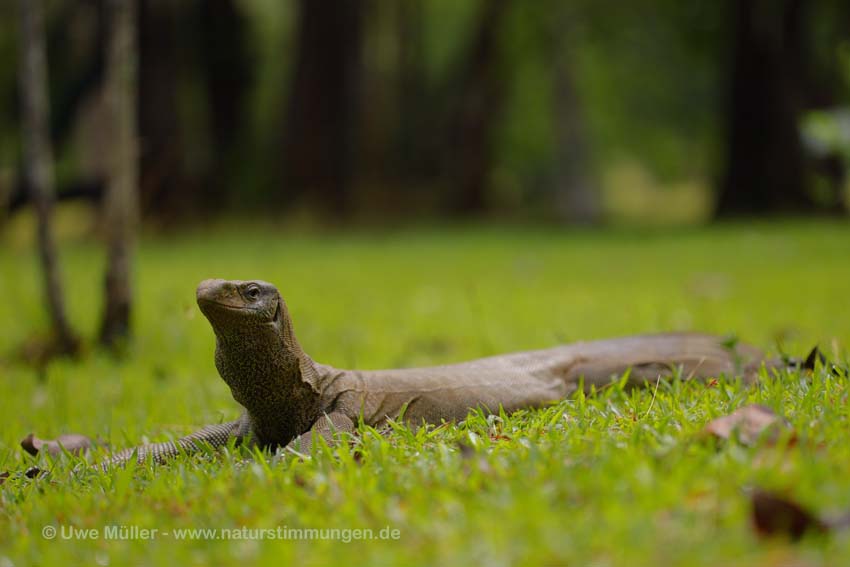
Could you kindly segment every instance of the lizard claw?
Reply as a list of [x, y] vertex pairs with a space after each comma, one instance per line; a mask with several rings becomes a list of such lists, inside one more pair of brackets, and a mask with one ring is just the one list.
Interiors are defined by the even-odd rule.
[[[22, 473], [16, 473], [15, 478], [21, 477], [25, 477], [30, 479], [35, 478], [47, 472], [44, 470], [37, 467], [30, 467]], [[4, 484], [7, 479], [12, 478], [12, 473], [5, 471], [0, 474], [0, 485]]]
[[801, 368], [807, 370], [813, 371], [818, 363], [823, 367], [829, 370], [832, 375], [838, 377], [842, 376], [842, 370], [846, 373], [847, 369], [846, 368], [842, 369], [838, 364], [831, 362], [816, 345], [810, 352], [802, 363]]

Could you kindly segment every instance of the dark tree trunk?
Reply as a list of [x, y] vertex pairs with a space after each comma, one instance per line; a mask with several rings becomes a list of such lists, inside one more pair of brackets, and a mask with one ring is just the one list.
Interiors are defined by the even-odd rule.
[[731, 0], [735, 18], [727, 117], [726, 163], [716, 212], [719, 217], [765, 213], [804, 213], [814, 211], [817, 207], [808, 190], [807, 182], [806, 159], [798, 125], [804, 101], [802, 72], [805, 30], [807, 24], [805, 0]]
[[599, 193], [592, 170], [590, 141], [586, 129], [581, 98], [574, 78], [575, 64], [573, 52], [575, 28], [572, 23], [573, 14], [559, 2], [555, 2], [551, 11], [548, 29], [550, 54], [553, 62], [553, 76], [555, 135], [555, 211], [559, 218], [568, 223], [587, 225], [600, 223], [602, 213]]
[[331, 214], [341, 216], [349, 212], [356, 124], [358, 113], [361, 73], [363, 0], [298, 0], [298, 13], [296, 60], [285, 125], [283, 147], [284, 187], [280, 195], [287, 204], [309, 192], [312, 201], [316, 201]]
[[105, 282], [106, 304], [100, 334], [101, 344], [114, 348], [130, 336], [132, 251], [138, 212], [137, 179], [138, 175], [136, 119], [136, 91], [137, 87], [135, 5], [135, 0], [107, 0], [110, 28], [107, 55], [105, 92], [115, 139], [109, 152], [109, 181], [104, 203], [104, 211], [108, 242], [107, 267]]
[[509, 0], [486, 0], [482, 5], [482, 11], [457, 82], [460, 96], [449, 138], [446, 142], [448, 171], [450, 176], [453, 193], [450, 208], [452, 213], [462, 215], [481, 213], [486, 207], [486, 196], [490, 172], [492, 167], [494, 134], [502, 113], [505, 91], [505, 79], [502, 75], [501, 47], [500, 42], [505, 14], [509, 6]]
[[252, 80], [251, 63], [246, 46], [246, 23], [233, 0], [206, 0], [200, 3], [200, 56], [203, 79], [209, 99], [209, 114], [211, 130], [211, 165], [204, 184], [203, 192], [205, 199], [199, 205], [212, 210], [223, 207], [228, 186], [233, 180], [233, 170], [238, 157], [238, 144], [241, 131], [245, 98]]
[[195, 185], [190, 179], [186, 169], [185, 141], [180, 126], [181, 122], [178, 110], [178, 88], [182, 70], [178, 23], [180, 4], [158, 0], [138, 0], [138, 81], [139, 171], [140, 177], [138, 182], [141, 208], [144, 212], [159, 216], [180, 214], [190, 207], [194, 198]]
[[[104, 0], [91, 0], [87, 2], [59, 2], [60, 13], [54, 17], [48, 33], [48, 51], [51, 55], [51, 95], [52, 107], [50, 128], [53, 147], [60, 153], [75, 125], [81, 103], [98, 92], [103, 82], [105, 45], [107, 33], [107, 26]], [[80, 29], [88, 29], [92, 33], [83, 40], [79, 37]]]
[[435, 115], [434, 101], [427, 98], [425, 78], [423, 43], [423, 11], [422, 0], [406, 0], [397, 4], [398, 69], [398, 126], [395, 139], [396, 161], [402, 182], [406, 182], [434, 174], [438, 168], [439, 151], [443, 141], [434, 133], [439, 131], [438, 119]]
[[56, 249], [51, 223], [51, 216], [54, 194], [53, 158], [49, 130], [49, 107], [47, 91], [47, 73], [42, 4], [40, 0], [20, 0], [20, 92], [22, 107], [22, 121], [25, 182], [36, 210], [38, 245], [45, 283], [47, 305], [58, 350], [65, 354], [72, 354], [78, 350], [79, 342], [71, 328], [66, 315]]

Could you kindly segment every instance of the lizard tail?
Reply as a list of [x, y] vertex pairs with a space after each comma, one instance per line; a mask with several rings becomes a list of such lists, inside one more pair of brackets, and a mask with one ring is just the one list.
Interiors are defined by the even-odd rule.
[[611, 382], [611, 377], [621, 375], [628, 371], [630, 384], [637, 385], [654, 381], [660, 376], [668, 376], [678, 372], [684, 379], [703, 379], [724, 376], [741, 376], [747, 381], [754, 381], [763, 365], [769, 370], [789, 368], [787, 361], [777, 358], [766, 358], [760, 349], [747, 344], [723, 340], [715, 336], [692, 333], [670, 333], [655, 335], [648, 335], [578, 344], [576, 362], [570, 365], [566, 379], [575, 383], [583, 376], [586, 388], [592, 385], [601, 386]]
[[[244, 416], [238, 420], [208, 426], [174, 441], [146, 444], [122, 450], [112, 454], [104, 461], [96, 463], [91, 466], [103, 470], [123, 466], [134, 460], [141, 465], [149, 458], [158, 464], [163, 464], [168, 460], [181, 454], [190, 454], [199, 452], [205, 447], [218, 448], [227, 444], [234, 437], [239, 444], [249, 432], [248, 419]], [[30, 434], [20, 444], [29, 453], [35, 455], [42, 451], [47, 452], [54, 456], [66, 451], [79, 454], [91, 448], [91, 442], [84, 436], [75, 434], [62, 436], [56, 440], [41, 440]]]

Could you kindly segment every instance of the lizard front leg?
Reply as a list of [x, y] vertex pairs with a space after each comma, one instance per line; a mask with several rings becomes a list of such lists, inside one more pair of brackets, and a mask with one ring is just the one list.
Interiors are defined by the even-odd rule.
[[313, 444], [320, 436], [329, 445], [333, 445], [337, 442], [337, 438], [336, 434], [341, 432], [350, 433], [355, 430], [355, 425], [352, 419], [342, 412], [331, 412], [320, 417], [314, 424], [309, 431], [293, 439], [285, 448], [304, 454], [310, 454]]

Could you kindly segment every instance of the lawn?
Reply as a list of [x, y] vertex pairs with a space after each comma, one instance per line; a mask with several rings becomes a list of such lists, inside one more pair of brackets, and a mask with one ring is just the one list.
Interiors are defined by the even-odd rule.
[[[798, 543], [758, 539], [749, 525], [749, 487], [777, 489], [821, 514], [850, 510], [848, 379], [820, 371], [766, 377], [754, 387], [726, 378], [709, 385], [675, 380], [631, 391], [615, 386], [593, 396], [575, 396], [542, 410], [495, 416], [474, 414], [462, 423], [412, 431], [400, 426], [386, 436], [368, 430], [350, 444], [317, 452], [308, 460], [232, 451], [179, 459], [168, 466], [73, 474], [74, 461], [41, 462], [52, 473], [38, 480], [10, 479], [0, 489], [0, 566], [40, 564], [314, 564], [639, 565], [837, 565], [850, 563], [850, 538], [844, 533], [808, 537]], [[56, 360], [40, 372], [15, 360], [16, 348], [46, 325], [32, 248], [10, 237], [0, 250], [0, 417], [0, 470], [20, 470], [34, 463], [17, 445], [30, 430], [48, 438], [71, 431], [91, 434], [116, 448], [185, 434], [198, 425], [236, 418], [239, 409], [213, 367], [213, 333], [193, 302], [196, 283], [208, 277], [268, 280], [278, 285], [288, 302], [302, 346], [317, 360], [339, 366], [371, 368], [435, 364], [579, 340], [666, 330], [700, 330], [735, 336], [766, 349], [800, 355], [816, 344], [845, 363], [850, 342], [850, 223], [739, 224], [697, 229], [615, 229], [599, 232], [523, 228], [455, 227], [326, 234], [237, 225], [142, 237], [136, 265], [136, 339], [123, 359], [91, 351], [78, 361]], [[797, 445], [770, 447], [700, 441], [699, 434], [708, 421], [747, 403], [762, 403], [788, 418], [798, 434]], [[88, 337], [95, 335], [101, 307], [102, 250], [85, 239], [69, 238], [61, 245], [71, 320]], [[315, 529], [331, 539], [298, 539], [292, 529]], [[43, 537], [48, 525], [59, 530], [53, 539]], [[182, 530], [216, 528], [216, 534]], [[222, 529], [238, 529], [225, 540]]]

